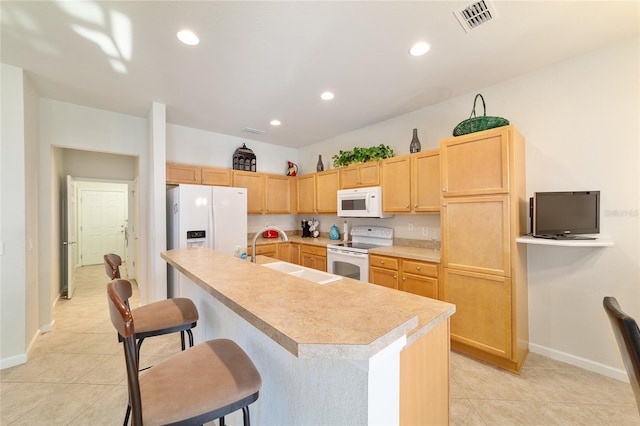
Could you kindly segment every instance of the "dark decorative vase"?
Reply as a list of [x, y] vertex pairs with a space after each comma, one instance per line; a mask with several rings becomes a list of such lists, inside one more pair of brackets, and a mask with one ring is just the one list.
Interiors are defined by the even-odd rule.
[[410, 153], [416, 153], [421, 151], [421, 144], [418, 138], [417, 131], [414, 127], [413, 132], [413, 137], [410, 144]]
[[324, 170], [324, 165], [322, 161], [322, 157], [323, 156], [319, 155], [317, 165], [317, 172], [325, 171]]

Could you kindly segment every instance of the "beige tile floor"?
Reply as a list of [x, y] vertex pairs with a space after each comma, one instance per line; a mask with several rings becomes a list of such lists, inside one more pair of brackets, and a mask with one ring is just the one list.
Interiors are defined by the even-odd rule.
[[[0, 371], [0, 425], [121, 425], [127, 398], [123, 352], [108, 317], [105, 287], [106, 279], [102, 265], [79, 268], [76, 276], [77, 289], [72, 300], [61, 299], [54, 308], [54, 330], [40, 337], [27, 364]], [[531, 353], [520, 376], [511, 374], [452, 352], [451, 361], [451, 425], [640, 425], [640, 420], [629, 384], [612, 379]], [[142, 347], [141, 365], [150, 365], [180, 349], [179, 334], [147, 339]], [[138, 301], [136, 292], [130, 303], [135, 306]]]

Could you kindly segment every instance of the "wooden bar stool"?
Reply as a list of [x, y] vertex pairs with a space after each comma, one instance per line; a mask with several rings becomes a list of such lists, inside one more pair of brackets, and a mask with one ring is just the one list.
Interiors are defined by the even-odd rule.
[[138, 349], [135, 342], [136, 336], [136, 320], [127, 304], [127, 300], [130, 296], [131, 285], [126, 279], [115, 279], [107, 285], [110, 315], [112, 323], [122, 339], [124, 348], [133, 425], [154, 424], [201, 424], [220, 418], [220, 424], [224, 425], [224, 416], [241, 409], [243, 413], [244, 425], [248, 426], [250, 422], [248, 406], [258, 399], [261, 382], [260, 374], [244, 351], [232, 341], [227, 339], [218, 339], [205, 342], [178, 353], [164, 360], [143, 372], [139, 372]]
[[[136, 332], [136, 336], [138, 347], [138, 353], [145, 338], [177, 332], [181, 333], [181, 346], [183, 351], [186, 347], [185, 342], [185, 331], [188, 335], [189, 341], [189, 347], [193, 346], [193, 335], [191, 329], [197, 325], [197, 321], [199, 317], [197, 309], [194, 303], [189, 298], [174, 298], [151, 303], [134, 309], [131, 311], [137, 323]], [[119, 267], [121, 264], [121, 258], [116, 254], [110, 253], [104, 255], [104, 263], [107, 276], [112, 280], [121, 278]]]
[[[181, 349], [185, 351], [185, 331], [188, 335], [189, 341], [189, 347], [193, 347], [194, 341], [191, 329], [195, 327], [199, 318], [199, 314], [193, 301], [187, 298], [172, 298], [147, 304], [131, 310], [132, 315], [136, 322], [136, 328], [135, 339], [137, 343], [136, 353], [139, 358], [141, 346], [145, 338], [179, 332], [181, 337]], [[120, 279], [120, 272], [121, 258], [116, 254], [110, 253], [104, 255], [104, 262], [107, 275], [111, 280]], [[128, 301], [132, 294], [131, 282], [122, 279], [121, 289], [126, 293], [125, 303], [130, 309]], [[131, 411], [131, 405], [128, 405], [124, 419], [124, 425], [127, 425]], [[117, 337], [122, 340], [120, 333]]]

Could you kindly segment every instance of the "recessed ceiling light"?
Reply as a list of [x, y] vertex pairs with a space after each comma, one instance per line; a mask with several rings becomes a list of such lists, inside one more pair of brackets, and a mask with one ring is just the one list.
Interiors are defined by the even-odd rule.
[[321, 94], [321, 98], [324, 100], [331, 100], [334, 98], [334, 94], [331, 92], [327, 91]]
[[196, 34], [189, 30], [182, 30], [177, 33], [177, 38], [183, 43], [191, 46], [198, 45], [200, 41]]
[[409, 53], [413, 56], [421, 56], [425, 54], [425, 53], [429, 51], [430, 47], [427, 43], [423, 42], [419, 42], [415, 44], [414, 44], [409, 51]]
[[273, 120], [269, 123], [273, 126], [280, 126], [281, 124], [282, 123], [278, 120]]

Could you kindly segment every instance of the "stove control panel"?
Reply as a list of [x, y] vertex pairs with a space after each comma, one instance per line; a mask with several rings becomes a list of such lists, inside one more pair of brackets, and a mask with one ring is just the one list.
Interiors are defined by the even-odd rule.
[[357, 237], [365, 237], [381, 239], [386, 239], [393, 240], [393, 228], [384, 227], [376, 226], [365, 226], [359, 225], [353, 227], [351, 231], [351, 235]]

